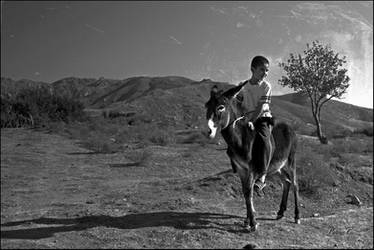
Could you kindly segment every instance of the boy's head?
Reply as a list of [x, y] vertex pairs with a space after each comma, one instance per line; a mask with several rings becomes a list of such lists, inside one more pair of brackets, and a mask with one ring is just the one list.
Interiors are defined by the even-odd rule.
[[265, 79], [268, 73], [269, 69], [269, 63], [268, 59], [262, 56], [256, 56], [252, 59], [251, 66], [251, 70], [254, 78], [256, 78], [256, 80], [261, 80]]

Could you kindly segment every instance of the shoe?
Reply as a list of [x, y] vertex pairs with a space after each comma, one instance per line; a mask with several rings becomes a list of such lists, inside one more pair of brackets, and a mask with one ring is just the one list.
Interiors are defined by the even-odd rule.
[[259, 181], [261, 180], [256, 180], [256, 181], [254, 185], [257, 190], [258, 191], [262, 191], [262, 190], [266, 185], [266, 183]]

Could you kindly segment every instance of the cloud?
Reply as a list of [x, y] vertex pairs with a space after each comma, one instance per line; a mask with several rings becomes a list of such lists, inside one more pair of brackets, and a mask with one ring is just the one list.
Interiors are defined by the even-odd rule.
[[356, 24], [360, 29], [360, 30], [365, 31], [373, 31], [373, 24], [364, 19], [362, 19], [358, 17], [353, 17], [346, 14], [342, 12], [337, 14], [339, 14], [339, 15], [352, 23]]
[[301, 35], [297, 35], [295, 38], [295, 41], [299, 43], [302, 41], [302, 36]]
[[321, 3], [300, 3], [296, 5], [296, 6], [291, 12], [294, 16], [300, 19], [302, 19], [308, 22], [308, 23], [317, 24], [321, 22], [325, 22], [337, 19], [336, 15], [335, 14], [336, 9], [340, 7], [331, 5], [326, 6], [325, 4]]
[[239, 28], [244, 27], [244, 24], [240, 22], [237, 22], [236, 27]]
[[216, 7], [212, 6], [211, 5], [210, 10], [216, 13], [223, 14], [221, 15], [226, 15], [226, 11], [223, 9], [222, 9]]
[[250, 25], [239, 21], [239, 22], [236, 23], [236, 28], [250, 28], [251, 26]]
[[170, 39], [175, 43], [179, 45], [180, 45], [184, 44], [181, 42], [173, 36], [169, 36]]
[[308, 23], [317, 25], [323, 23], [327, 25], [331, 28], [337, 25], [341, 25], [344, 29], [345, 25], [342, 21], [349, 21], [349, 23], [353, 23], [360, 26], [365, 29], [369, 29], [372, 31], [373, 28], [372, 21], [366, 19], [358, 12], [351, 9], [345, 9], [338, 5], [333, 2], [331, 4], [317, 3], [308, 3], [300, 3], [290, 10], [292, 16], [300, 20], [306, 21]]
[[342, 56], [346, 56], [347, 62], [344, 66], [348, 69], [347, 73], [350, 78], [350, 86], [344, 96], [343, 101], [358, 105], [369, 107], [373, 107], [372, 95], [373, 89], [373, 27], [372, 20], [367, 19], [350, 5], [349, 6], [333, 2], [329, 3], [313, 3], [303, 2], [296, 5], [288, 12], [292, 15], [277, 16], [284, 18], [289, 18], [307, 24], [311, 29], [315, 28], [316, 32], [298, 34], [292, 42], [286, 44], [290, 50], [293, 46], [297, 46], [295, 42], [299, 43], [304, 41], [307, 42], [318, 39], [325, 44], [330, 44], [333, 50]]
[[245, 11], [243, 12], [248, 13], [248, 7], [242, 6], [238, 6], [237, 9], [240, 10]]
[[281, 25], [286, 29], [286, 33], [288, 37], [289, 36], [291, 35], [291, 31], [290, 27], [285, 24]]
[[96, 27], [89, 24], [85, 24], [85, 26], [95, 31], [102, 33], [104, 33], [104, 31]]
[[260, 18], [256, 18], [255, 21], [257, 27], [262, 27], [263, 26], [263, 22]]

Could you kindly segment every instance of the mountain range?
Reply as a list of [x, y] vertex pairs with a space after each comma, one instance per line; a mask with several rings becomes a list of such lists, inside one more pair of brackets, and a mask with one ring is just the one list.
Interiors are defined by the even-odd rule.
[[[40, 82], [24, 79], [16, 81], [9, 78], [1, 78], [1, 98], [6, 94], [15, 95], [21, 88], [40, 86], [48, 86], [58, 93], [64, 93], [79, 99], [85, 106], [88, 113], [95, 114], [100, 114], [104, 111], [135, 114], [139, 117], [145, 117], [150, 121], [175, 126], [181, 128], [199, 128], [206, 125], [204, 104], [209, 98], [210, 90], [213, 85], [217, 85], [219, 89], [227, 89], [234, 86], [224, 82], [218, 82], [207, 79], [196, 81], [184, 77], [176, 76], [154, 77], [141, 76], [128, 78], [123, 80], [68, 77], [51, 83]], [[323, 106], [321, 114], [323, 130], [329, 135], [336, 135], [373, 128], [373, 109], [365, 108], [337, 101], [331, 100]], [[314, 120], [312, 116], [310, 102], [307, 96], [297, 93], [272, 96], [271, 109], [274, 116], [278, 121], [284, 121], [294, 126], [302, 134], [312, 135], [315, 131]]]

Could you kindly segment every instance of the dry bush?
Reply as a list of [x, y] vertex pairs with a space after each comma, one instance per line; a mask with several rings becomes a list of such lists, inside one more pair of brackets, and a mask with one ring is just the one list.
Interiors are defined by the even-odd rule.
[[219, 142], [220, 135], [215, 136], [217, 137], [213, 139], [208, 138], [206, 134], [205, 134], [201, 131], [192, 131], [187, 137], [180, 140], [181, 143], [186, 144], [190, 144], [197, 143], [201, 146], [205, 146], [209, 144], [217, 144], [218, 140]]
[[152, 151], [151, 151], [147, 149], [143, 149], [141, 150], [133, 151], [128, 155], [127, 156], [132, 162], [138, 166], [140, 166], [144, 167], [149, 166], [152, 154]]
[[36, 86], [38, 87], [33, 87], [21, 89], [13, 98], [11, 95], [1, 97], [1, 127], [12, 127], [35, 126], [45, 125], [51, 122], [58, 121], [69, 122], [73, 120], [82, 120], [85, 116], [83, 111], [84, 107], [82, 103], [77, 99], [76, 99], [71, 96], [53, 92], [51, 89], [45, 86]]
[[373, 152], [373, 142], [370, 137], [366, 137], [366, 136], [362, 138], [358, 137], [351, 136], [353, 137], [341, 138], [343, 139], [336, 139], [333, 143], [333, 147], [332, 145], [331, 151], [338, 156], [342, 153], [357, 153], [359, 154], [364, 153], [368, 153]]
[[333, 170], [330, 168], [329, 161], [327, 160], [325, 155], [317, 153], [313, 150], [313, 146], [302, 144], [298, 151], [297, 156], [297, 174], [299, 189], [300, 193], [307, 197], [316, 199], [320, 199], [322, 194], [321, 191], [324, 187], [334, 185], [336, 184], [337, 177]]
[[129, 128], [129, 131], [131, 131], [131, 137], [136, 139], [141, 142], [146, 143], [150, 143], [163, 146], [174, 144], [176, 141], [174, 133], [174, 128], [170, 127], [165, 127], [161, 128], [156, 124], [142, 124], [137, 126], [133, 126]]
[[157, 128], [157, 129], [150, 131], [149, 132], [146, 136], [147, 140], [148, 140], [153, 143], [159, 145], [164, 146], [175, 143], [175, 139], [174, 134], [173, 132], [169, 130], [165, 130]]
[[124, 144], [133, 143], [140, 143], [145, 145], [152, 144], [160, 145], [164, 146], [175, 143], [174, 128], [165, 128], [161, 129], [157, 124], [141, 124], [134, 126], [128, 126], [126, 122], [122, 118], [106, 119], [102, 117], [92, 117], [82, 122], [73, 122], [65, 125], [63, 130], [58, 129], [62, 127], [55, 124], [52, 126], [51, 130], [59, 133], [60, 134], [67, 135], [73, 139], [79, 140], [81, 145], [84, 147], [99, 153], [114, 153], [123, 150]]
[[120, 147], [120, 145], [113, 143], [106, 138], [104, 137], [97, 136], [95, 137], [90, 137], [82, 141], [81, 144], [84, 147], [91, 150], [96, 153], [114, 153], [119, 151]]
[[374, 133], [373, 126], [371, 126], [369, 127], [363, 128], [355, 131], [354, 133], [357, 134], [363, 134], [367, 136], [373, 137], [373, 131]]

